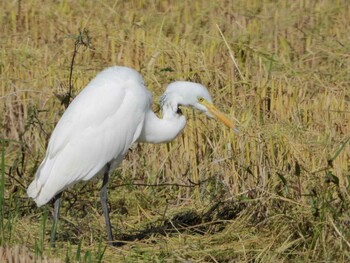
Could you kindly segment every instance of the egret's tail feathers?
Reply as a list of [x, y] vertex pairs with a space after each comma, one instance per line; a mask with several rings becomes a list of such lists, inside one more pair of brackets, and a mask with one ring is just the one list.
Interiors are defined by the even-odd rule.
[[29, 186], [27, 190], [27, 195], [35, 201], [38, 207], [42, 206], [43, 204], [40, 203], [38, 198], [40, 193], [41, 187], [38, 186], [36, 178]]
[[38, 196], [40, 188], [39, 190], [37, 187], [37, 183], [35, 179], [29, 186], [27, 190], [27, 195], [31, 198], [35, 199]]

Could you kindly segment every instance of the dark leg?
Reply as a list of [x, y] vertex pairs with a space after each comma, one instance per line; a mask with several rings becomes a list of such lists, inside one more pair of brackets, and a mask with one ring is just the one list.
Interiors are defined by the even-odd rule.
[[60, 207], [60, 203], [62, 192], [58, 194], [54, 197], [54, 211], [53, 218], [54, 220], [51, 231], [51, 240], [50, 238], [51, 246], [54, 247], [55, 247], [56, 233], [58, 221]]
[[105, 171], [103, 180], [103, 184], [101, 190], [100, 196], [101, 196], [102, 209], [104, 214], [106, 225], [108, 239], [113, 245], [113, 237], [110, 220], [107, 202], [108, 198], [107, 193], [107, 185], [109, 177], [109, 171], [110, 165], [107, 165], [106, 171]]

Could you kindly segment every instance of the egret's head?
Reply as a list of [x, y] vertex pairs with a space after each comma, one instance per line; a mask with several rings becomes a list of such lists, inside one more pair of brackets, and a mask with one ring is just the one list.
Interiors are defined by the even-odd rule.
[[184, 81], [178, 81], [170, 84], [167, 88], [161, 99], [161, 105], [162, 107], [165, 103], [169, 103], [174, 111], [178, 111], [179, 106], [190, 106], [202, 112], [211, 118], [215, 118], [223, 123], [230, 128], [234, 128], [233, 122], [229, 119], [222, 113], [213, 105], [212, 99], [207, 89], [203, 85], [196, 83]]

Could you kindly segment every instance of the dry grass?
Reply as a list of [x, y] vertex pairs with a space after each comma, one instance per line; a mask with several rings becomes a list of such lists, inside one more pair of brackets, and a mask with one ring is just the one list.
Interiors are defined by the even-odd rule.
[[[319, 261], [346, 262], [350, 261], [349, 169], [350, 59], [349, 31], [350, 5], [346, 0], [294, 1], [159, 1], [44, 1], [1, 1], [0, 32], [1, 51], [0, 56], [2, 155], [1, 175], [4, 182], [0, 190], [0, 245], [26, 247], [34, 253], [74, 261], [111, 262], [123, 261], [186, 262], [313, 262]], [[189, 120], [183, 135], [168, 145], [138, 145], [132, 149], [110, 183], [111, 218], [118, 236], [131, 239], [126, 245], [118, 248], [106, 246], [104, 223], [99, 201], [100, 181], [78, 186], [65, 193], [56, 249], [50, 248], [48, 241], [51, 223], [51, 205], [39, 210], [26, 196], [25, 190], [44, 154], [49, 135], [64, 109], [55, 95], [67, 92], [70, 64], [76, 35], [84, 28], [88, 29], [91, 40], [90, 48], [80, 47], [75, 62], [73, 77], [74, 93], [78, 93], [99, 70], [111, 65], [126, 65], [141, 71], [156, 101], [169, 81], [182, 79], [200, 82], [208, 87], [217, 106], [241, 123], [237, 134], [190, 110], [185, 112]]]
[[0, 262], [17, 263], [29, 263], [33, 262], [52, 263], [59, 263], [63, 261], [56, 259], [47, 259], [46, 257], [40, 258], [37, 257], [31, 253], [29, 253], [25, 247], [23, 247], [15, 246], [14, 248], [4, 247], [0, 247]]

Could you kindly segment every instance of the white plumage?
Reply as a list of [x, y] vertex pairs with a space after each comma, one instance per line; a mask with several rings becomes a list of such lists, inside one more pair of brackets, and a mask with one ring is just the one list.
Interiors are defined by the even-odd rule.
[[151, 103], [151, 96], [143, 83], [142, 77], [135, 71], [128, 68], [118, 67], [112, 67], [98, 74], [72, 102], [59, 121], [51, 136], [45, 158], [41, 164], [36, 174], [35, 179], [28, 188], [28, 195], [35, 200], [38, 206], [42, 206], [52, 199], [55, 195], [77, 182], [90, 180], [103, 169], [107, 162], [114, 160], [113, 166], [118, 166], [131, 145], [137, 140], [141, 132], [146, 113]]
[[[212, 104], [212, 100], [207, 90], [200, 84], [182, 81], [171, 83], [161, 98], [163, 118], [158, 118], [151, 109], [151, 95], [145, 86], [143, 79], [139, 73], [130, 68], [117, 66], [108, 68], [97, 75], [80, 93], [71, 103], [57, 124], [51, 136], [45, 157], [36, 173], [35, 178], [28, 188], [27, 193], [29, 197], [33, 198], [39, 207], [45, 204], [67, 188], [81, 181], [87, 181], [101, 173], [105, 173], [106, 183], [108, 179], [108, 174], [120, 164], [131, 145], [136, 141], [158, 143], [172, 140], [185, 128], [186, 120], [179, 110], [179, 106], [191, 106], [198, 109], [211, 117], [216, 117], [227, 125], [231, 127], [232, 122], [218, 113], [217, 109]], [[58, 217], [59, 203], [56, 210]], [[112, 238], [111, 231], [108, 238]]]

